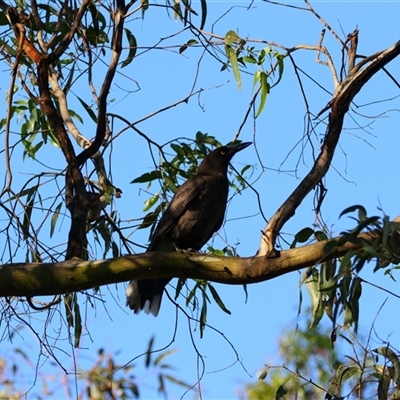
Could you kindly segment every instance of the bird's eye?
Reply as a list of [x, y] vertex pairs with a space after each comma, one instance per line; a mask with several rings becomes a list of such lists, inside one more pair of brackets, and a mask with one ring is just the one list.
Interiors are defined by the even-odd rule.
[[220, 153], [221, 155], [225, 155], [225, 151], [223, 150], [221, 150]]

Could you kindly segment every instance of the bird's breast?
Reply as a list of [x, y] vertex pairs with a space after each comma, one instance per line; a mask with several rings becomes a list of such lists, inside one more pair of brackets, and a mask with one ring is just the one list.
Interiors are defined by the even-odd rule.
[[207, 182], [204, 188], [189, 205], [172, 232], [172, 237], [176, 245], [181, 249], [192, 248], [198, 251], [209, 240], [216, 230], [218, 230], [223, 220], [225, 213], [228, 194], [228, 182], [221, 181]]

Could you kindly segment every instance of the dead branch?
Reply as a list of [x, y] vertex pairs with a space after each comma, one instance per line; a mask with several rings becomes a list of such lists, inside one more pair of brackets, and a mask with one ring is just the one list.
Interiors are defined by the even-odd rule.
[[400, 54], [400, 40], [392, 46], [377, 55], [375, 59], [371, 61], [369, 65], [348, 76], [340, 83], [336, 89], [332, 99], [323, 111], [330, 109], [331, 111], [326, 133], [319, 155], [310, 171], [293, 192], [272, 217], [263, 232], [258, 256], [265, 256], [269, 254], [273, 251], [277, 236], [284, 225], [293, 215], [306, 196], [315, 188], [328, 171], [337, 145], [339, 140], [343, 125], [343, 121], [352, 101], [357, 94], [368, 81], [369, 79]]

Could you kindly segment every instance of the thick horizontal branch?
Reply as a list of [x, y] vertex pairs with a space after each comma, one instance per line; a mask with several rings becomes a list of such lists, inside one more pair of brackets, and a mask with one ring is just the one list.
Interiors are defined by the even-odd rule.
[[[276, 258], [256, 257], [245, 258], [233, 257], [220, 257], [209, 254], [168, 252], [170, 253], [150, 252], [105, 260], [91, 261], [70, 260], [58, 263], [9, 264], [0, 266], [0, 296], [31, 296], [60, 294], [78, 291], [109, 284], [135, 279], [170, 277], [195, 278], [230, 284], [254, 283], [269, 280], [290, 272], [314, 265], [319, 262], [341, 256], [351, 249], [357, 249], [356, 245], [349, 242], [342, 246], [338, 247], [327, 256], [324, 252], [325, 244], [340, 239], [336, 238], [328, 241], [323, 241], [298, 248], [282, 251]], [[368, 234], [360, 234], [365, 238], [373, 238]]]

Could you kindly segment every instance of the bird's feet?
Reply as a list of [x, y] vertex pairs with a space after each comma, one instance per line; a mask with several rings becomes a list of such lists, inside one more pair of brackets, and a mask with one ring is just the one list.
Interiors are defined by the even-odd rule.
[[175, 251], [183, 253], [199, 253], [199, 251], [195, 249], [191, 248], [183, 249], [179, 248], [178, 246], [174, 244]]

